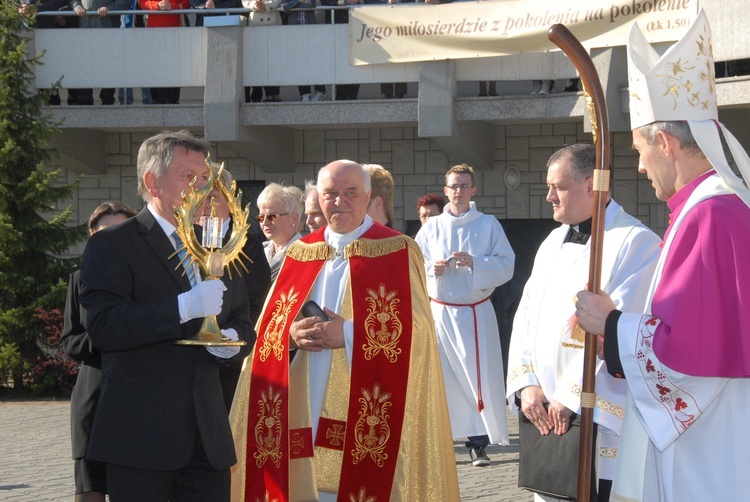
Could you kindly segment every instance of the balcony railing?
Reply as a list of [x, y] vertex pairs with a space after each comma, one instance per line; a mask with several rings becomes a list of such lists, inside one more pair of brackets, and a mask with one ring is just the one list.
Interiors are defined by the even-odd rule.
[[[35, 52], [45, 52], [44, 65], [36, 68], [36, 85], [41, 88], [47, 88], [62, 77], [62, 86], [67, 88], [130, 87], [204, 87], [207, 79], [217, 77], [206, 72], [208, 58], [212, 57], [207, 39], [210, 30], [222, 31], [222, 37], [231, 36], [231, 43], [237, 43], [242, 86], [337, 84], [395, 82], [418, 82], [420, 63], [405, 63], [351, 67], [349, 63], [349, 25], [312, 25], [205, 27], [106, 30], [102, 29], [51, 29], [35, 31]], [[574, 68], [560, 52], [553, 52], [456, 61], [456, 81], [496, 80], [511, 81], [569, 78], [575, 76]], [[204, 14], [195, 10], [174, 10], [164, 13], [157, 11], [111, 11], [110, 15], [133, 14]], [[215, 9], [210, 13], [247, 14], [248, 9]], [[76, 15], [72, 12], [56, 13], [50, 15]], [[317, 10], [332, 10], [338, 7], [326, 7]]]

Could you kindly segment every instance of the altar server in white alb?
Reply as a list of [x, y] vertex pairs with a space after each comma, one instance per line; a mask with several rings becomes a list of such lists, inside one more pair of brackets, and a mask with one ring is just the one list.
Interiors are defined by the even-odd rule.
[[[515, 412], [520, 401], [522, 411], [543, 435], [568, 433], [573, 412], [579, 413], [583, 377], [584, 333], [576, 324], [574, 296], [587, 282], [589, 275], [593, 205], [593, 175], [596, 164], [596, 151], [594, 145], [574, 144], [555, 152], [547, 163], [547, 201], [552, 204], [553, 219], [563, 224], [552, 231], [539, 248], [514, 321], [509, 354], [507, 394], [511, 409]], [[618, 307], [638, 311], [643, 309], [659, 251], [660, 238], [638, 220], [629, 214], [614, 200], [609, 199], [605, 214], [601, 289], [609, 292]], [[625, 381], [608, 375], [603, 361], [598, 361], [596, 372], [596, 405], [593, 419], [598, 425], [597, 473], [599, 480], [599, 500], [606, 500], [615, 471], [619, 435], [624, 414], [627, 387]], [[564, 476], [577, 466], [549, 465], [548, 471]]]
[[[684, 37], [660, 57], [636, 26], [631, 31], [628, 46], [630, 109], [633, 144], [640, 156], [639, 171], [648, 175], [659, 199], [667, 202], [671, 214], [662, 249], [647, 300], [646, 314], [618, 309], [607, 296], [580, 292], [576, 306], [580, 325], [589, 332], [604, 335], [603, 352], [609, 371], [624, 375], [633, 401], [633, 415], [646, 433], [642, 459], [621, 461], [612, 494], [619, 500], [672, 501], [750, 501], [750, 456], [746, 450], [750, 440], [750, 304], [750, 190], [732, 171], [722, 148], [721, 135], [745, 181], [750, 179], [750, 158], [731, 133], [718, 120], [712, 48], [715, 43], [703, 10]], [[625, 424], [621, 444], [638, 444]]]
[[416, 239], [424, 255], [428, 289], [437, 334], [453, 436], [457, 438], [468, 438], [467, 444], [473, 466], [486, 466], [491, 462], [483, 449], [489, 444], [508, 444], [508, 439], [501, 347], [496, 317], [489, 298], [494, 289], [510, 280], [513, 274], [515, 255], [497, 219], [478, 211], [472, 199], [476, 192], [474, 169], [464, 163], [448, 169], [444, 191], [449, 200], [441, 215], [432, 217], [421, 227]]

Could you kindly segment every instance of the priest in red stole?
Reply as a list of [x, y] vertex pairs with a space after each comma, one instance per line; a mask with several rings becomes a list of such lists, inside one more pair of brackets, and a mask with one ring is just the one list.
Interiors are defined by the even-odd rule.
[[[412, 239], [374, 222], [366, 213], [370, 197], [369, 175], [359, 164], [341, 159], [322, 168], [318, 177], [318, 195], [328, 225], [291, 245], [259, 322], [258, 339], [253, 354], [246, 359], [230, 416], [239, 463], [232, 469], [232, 501], [352, 501], [459, 500], [453, 445], [434, 328], [426, 289], [422, 254]], [[309, 299], [317, 302], [330, 320], [301, 315], [301, 306]]]

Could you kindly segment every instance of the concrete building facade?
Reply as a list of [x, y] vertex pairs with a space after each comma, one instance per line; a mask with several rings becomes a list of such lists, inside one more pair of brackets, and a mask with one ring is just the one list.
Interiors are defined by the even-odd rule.
[[[561, 53], [530, 54], [462, 61], [443, 61], [351, 67], [344, 52], [349, 37], [346, 25], [259, 27], [229, 26], [202, 28], [95, 30], [40, 30], [34, 33], [33, 51], [45, 51], [44, 64], [36, 69], [36, 87], [43, 88], [63, 77], [62, 87], [134, 87], [138, 99], [140, 87], [177, 86], [184, 88], [181, 105], [126, 105], [50, 108], [54, 118], [62, 123], [62, 133], [51, 142], [61, 153], [51, 167], [61, 167], [60, 182], [69, 182], [82, 175], [79, 192], [70, 200], [61, 201], [61, 208], [72, 205], [76, 222], [84, 223], [95, 206], [112, 198], [138, 208], [143, 205], [136, 195], [136, 155], [142, 139], [162, 130], [187, 129], [210, 140], [215, 161], [224, 162], [239, 181], [280, 182], [302, 186], [326, 163], [341, 158], [382, 165], [392, 172], [396, 184], [395, 209], [400, 231], [416, 218], [416, 199], [427, 192], [442, 192], [443, 175], [450, 166], [464, 162], [474, 166], [478, 174], [477, 206], [502, 220], [551, 219], [545, 180], [547, 158], [557, 149], [573, 142], [591, 142], [585, 98], [581, 92], [529, 96], [531, 79], [556, 79], [559, 86], [576, 73]], [[655, 198], [649, 181], [637, 172], [637, 156], [631, 149], [627, 96], [627, 77], [624, 47], [591, 50], [608, 99], [612, 149], [613, 195], [629, 211], [661, 234], [667, 224], [666, 206]], [[749, 57], [748, 29], [742, 21], [750, 11], [750, 4], [742, 0], [703, 0], [714, 32], [716, 61], [732, 61]], [[746, 147], [750, 147], [750, 77], [716, 77], [721, 119]], [[307, 103], [297, 101], [296, 84], [327, 84], [330, 97], [336, 84], [361, 82], [360, 100]], [[283, 103], [244, 103], [244, 87], [282, 84]], [[409, 82], [407, 97], [399, 100], [379, 99], [379, 82]], [[477, 97], [477, 80], [498, 80], [498, 97]], [[306, 50], [279, 53], [297, 44]], [[83, 52], [68, 50], [73, 46], [87, 48]]]

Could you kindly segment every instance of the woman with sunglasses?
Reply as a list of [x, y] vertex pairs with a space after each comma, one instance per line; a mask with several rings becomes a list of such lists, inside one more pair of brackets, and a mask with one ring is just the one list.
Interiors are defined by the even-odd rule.
[[266, 256], [270, 265], [272, 281], [275, 281], [281, 267], [285, 253], [290, 244], [302, 236], [299, 232], [301, 222], [300, 217], [304, 210], [302, 203], [302, 191], [295, 186], [284, 186], [271, 182], [260, 194], [256, 203], [260, 213], [256, 218], [259, 223], [264, 234], [268, 240], [263, 243]]

